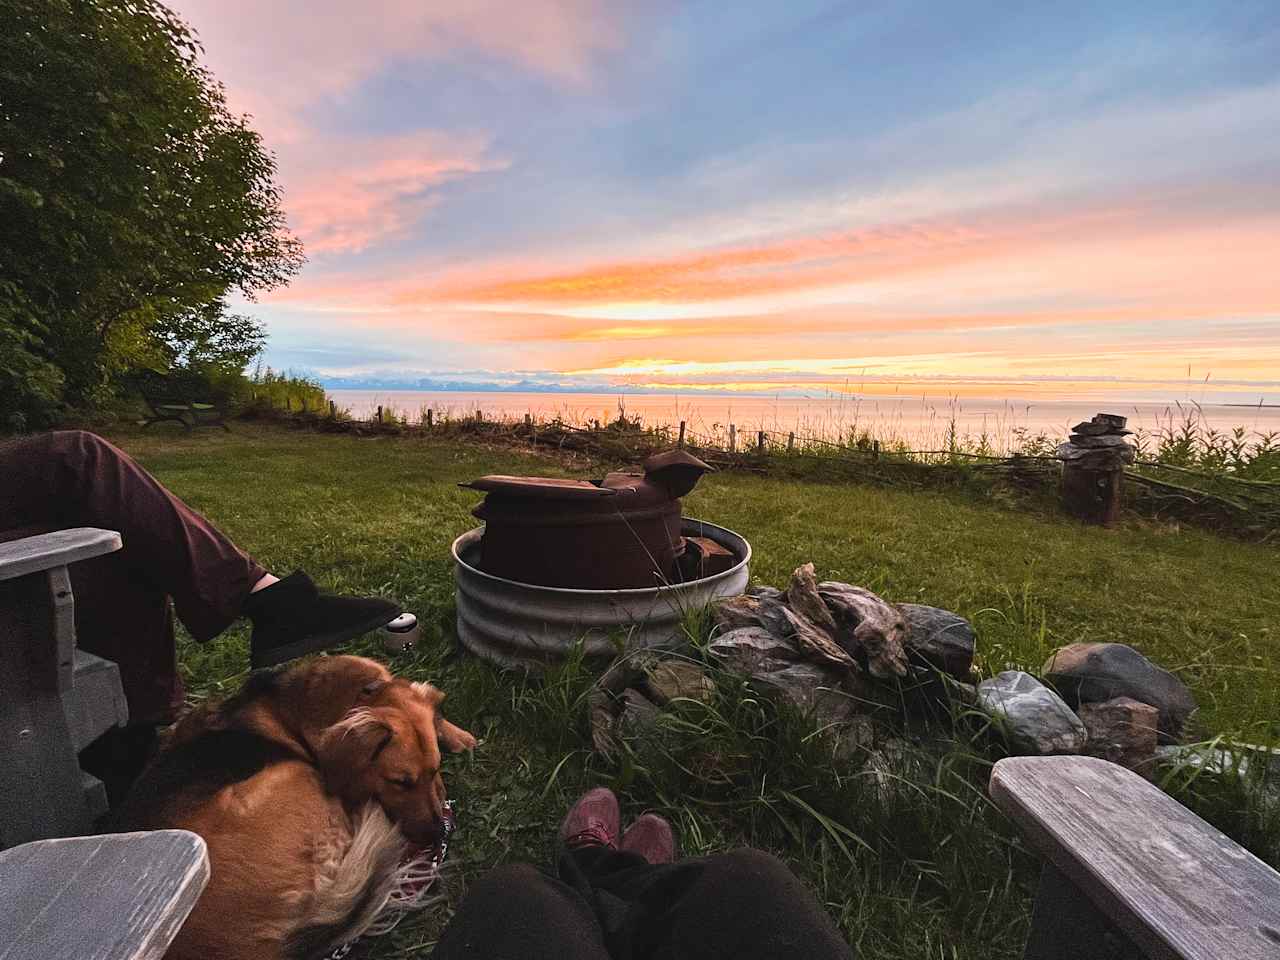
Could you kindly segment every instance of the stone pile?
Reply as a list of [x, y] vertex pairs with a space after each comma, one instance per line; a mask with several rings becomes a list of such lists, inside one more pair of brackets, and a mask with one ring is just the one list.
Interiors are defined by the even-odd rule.
[[[865, 588], [837, 581], [818, 581], [812, 562], [796, 569], [785, 591], [764, 585], [720, 602], [715, 612], [715, 627], [708, 651], [716, 665], [746, 678], [757, 692], [795, 705], [821, 725], [850, 725], [860, 714], [893, 712], [903, 708], [903, 690], [924, 691], [932, 699], [947, 698], [948, 688], [971, 680], [975, 638], [971, 625], [953, 612], [918, 604], [892, 605]], [[593, 739], [598, 750], [609, 752], [616, 743], [616, 735], [630, 733], [653, 721], [657, 713], [646, 708], [679, 696], [706, 700], [714, 686], [698, 665], [687, 658], [662, 659], [658, 653], [631, 657], [603, 677], [591, 703]]]
[[[758, 693], [796, 706], [836, 737], [835, 757], [847, 759], [876, 742], [893, 744], [897, 729], [920, 717], [986, 716], [991, 733], [1002, 738], [1009, 752], [1025, 754], [1092, 754], [1149, 775], [1161, 756], [1158, 744], [1177, 744], [1197, 705], [1184, 683], [1124, 643], [1077, 643], [1058, 649], [1036, 675], [1012, 669], [974, 684], [975, 635], [970, 623], [953, 612], [921, 604], [891, 604], [867, 589], [844, 582], [818, 581], [812, 563], [795, 570], [785, 591], [763, 585], [719, 603], [707, 653], [711, 664], [743, 678]], [[618, 661], [601, 679], [590, 698], [591, 728], [597, 751], [611, 753], [619, 738], [642, 736], [674, 699], [710, 702], [717, 692], [708, 668], [691, 656], [646, 650]]]
[[1091, 470], [1104, 470], [1119, 469], [1135, 460], [1135, 449], [1125, 438], [1133, 433], [1126, 429], [1127, 418], [1119, 415], [1099, 413], [1090, 420], [1075, 425], [1068, 440], [1057, 448], [1057, 459]]

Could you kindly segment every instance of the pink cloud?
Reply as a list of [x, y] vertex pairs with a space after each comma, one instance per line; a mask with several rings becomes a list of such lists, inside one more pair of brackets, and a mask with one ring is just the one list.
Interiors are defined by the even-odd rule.
[[584, 0], [475, 0], [454, 4], [406, 0], [269, 0], [179, 0], [173, 5], [195, 28], [205, 49], [204, 62], [226, 87], [232, 109], [251, 114], [253, 126], [277, 155], [288, 221], [313, 257], [358, 251], [406, 235], [439, 201], [439, 186], [457, 178], [505, 168], [506, 162], [488, 155], [488, 137], [482, 134], [450, 135], [428, 130], [378, 137], [333, 136], [316, 131], [303, 112], [321, 106], [340, 113], [346, 97], [360, 84], [397, 61], [443, 59], [464, 55], [497, 58], [567, 86], [585, 85], [595, 64], [622, 44], [625, 33], [617, 17], [600, 4]]
[[281, 168], [286, 175], [285, 201], [291, 224], [312, 255], [362, 251], [375, 243], [400, 237], [420, 222], [438, 200], [438, 187], [460, 177], [503, 169], [507, 163], [489, 156], [487, 138], [480, 135], [452, 137], [428, 132], [361, 139], [346, 138], [340, 143], [326, 143], [314, 137], [314, 150], [284, 158]]
[[305, 132], [295, 119], [297, 107], [336, 102], [358, 84], [397, 60], [425, 60], [480, 54], [511, 62], [559, 83], [579, 87], [587, 82], [594, 66], [623, 45], [626, 25], [607, 5], [589, 0], [469, 0], [457, 4], [422, 0], [269, 0], [178, 0], [172, 5], [195, 26], [205, 48], [205, 62], [227, 86], [233, 107], [254, 114], [267, 135], [280, 143]]

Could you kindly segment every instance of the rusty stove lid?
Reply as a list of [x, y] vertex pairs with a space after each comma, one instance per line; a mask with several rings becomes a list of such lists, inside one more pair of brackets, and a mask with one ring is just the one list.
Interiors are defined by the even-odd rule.
[[505, 475], [488, 475], [473, 481], [460, 483], [460, 487], [478, 490], [504, 497], [511, 497], [548, 500], [589, 500], [617, 496], [617, 490], [599, 486], [587, 481], [556, 478], [509, 476]]

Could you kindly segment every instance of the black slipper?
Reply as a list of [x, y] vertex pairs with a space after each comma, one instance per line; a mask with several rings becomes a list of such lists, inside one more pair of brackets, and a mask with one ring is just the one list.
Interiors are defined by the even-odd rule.
[[276, 664], [339, 644], [386, 624], [403, 612], [397, 604], [378, 598], [343, 597], [321, 594], [309, 576], [300, 571], [248, 596], [242, 612], [254, 623], [251, 641], [251, 666], [256, 669]]

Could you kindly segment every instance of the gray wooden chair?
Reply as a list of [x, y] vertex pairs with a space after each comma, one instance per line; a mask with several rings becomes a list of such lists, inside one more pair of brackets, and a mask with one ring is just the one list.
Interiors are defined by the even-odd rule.
[[127, 723], [128, 713], [117, 665], [75, 648], [74, 600], [68, 570], [69, 564], [119, 550], [123, 544], [117, 532], [78, 527], [0, 544], [0, 785], [0, 849], [40, 839], [89, 832], [95, 818], [107, 810], [104, 784], [80, 769], [76, 754], [111, 727]]
[[210, 869], [205, 842], [195, 834], [181, 829], [37, 841], [0, 853], [0, 960], [158, 960], [163, 956], [207, 884]]
[[1015, 821], [1045, 860], [1024, 960], [1259, 960], [1280, 958], [1280, 874], [1137, 774], [1102, 760], [1084, 757], [1030, 757], [999, 760], [989, 781], [992, 800]]

